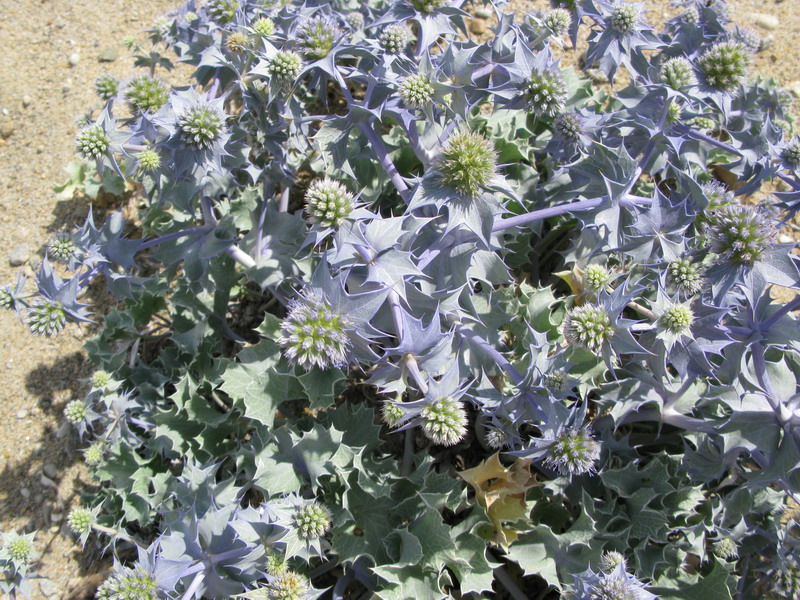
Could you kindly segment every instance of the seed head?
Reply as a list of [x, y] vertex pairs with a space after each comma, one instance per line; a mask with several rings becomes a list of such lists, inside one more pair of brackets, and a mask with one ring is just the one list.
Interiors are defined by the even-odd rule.
[[763, 257], [764, 253], [770, 246], [777, 232], [772, 215], [769, 211], [761, 207], [738, 205], [740, 206], [726, 206], [712, 213], [709, 218], [711, 226], [707, 232], [711, 242], [711, 250], [719, 256], [720, 260], [738, 265], [752, 265]]
[[292, 363], [297, 364], [306, 369], [310, 369], [314, 366], [324, 369], [333, 366], [344, 364], [351, 344], [347, 334], [350, 324], [346, 316], [336, 313], [325, 300], [313, 294], [309, 294], [291, 303], [288, 315], [284, 320], [281, 327], [282, 337], [277, 341], [284, 349], [287, 357]]
[[674, 334], [685, 334], [690, 331], [694, 318], [693, 312], [689, 306], [682, 304], [676, 304], [669, 307], [661, 316], [658, 321], [658, 327]]
[[401, 84], [399, 89], [399, 93], [406, 106], [410, 108], [422, 108], [431, 104], [434, 91], [433, 87], [428, 76], [423, 74], [414, 74], [405, 78]]
[[281, 83], [293, 82], [299, 75], [302, 70], [302, 60], [299, 54], [289, 51], [279, 51], [272, 60], [269, 67], [270, 76]]
[[800, 168], [800, 141], [796, 138], [782, 150], [781, 155], [783, 162], [789, 169], [795, 170]]
[[272, 19], [265, 17], [261, 17], [254, 22], [252, 27], [255, 34], [260, 37], [265, 38], [275, 34], [275, 24]]
[[362, 13], [358, 12], [352, 12], [347, 14], [346, 20], [351, 29], [355, 30], [359, 30], [363, 29], [365, 21]]
[[143, 570], [123, 567], [121, 571], [115, 573], [99, 587], [95, 596], [97, 600], [158, 600], [158, 587], [152, 576]]
[[425, 436], [434, 443], [445, 446], [455, 445], [465, 437], [467, 430], [467, 414], [462, 402], [448, 397], [442, 397], [423, 409], [421, 413], [422, 425], [422, 430]]
[[708, 203], [705, 211], [717, 210], [735, 204], [735, 197], [734, 192], [728, 190], [724, 184], [715, 180], [712, 180], [701, 187], [702, 191], [706, 198]]
[[643, 5], [639, 3], [633, 3], [621, 2], [613, 6], [608, 18], [609, 26], [618, 34], [623, 36], [631, 34], [642, 25], [642, 19]]
[[597, 293], [605, 289], [612, 276], [605, 267], [599, 264], [594, 263], [586, 266], [584, 270], [584, 282], [587, 289], [595, 293]]
[[73, 400], [67, 404], [64, 410], [65, 418], [71, 423], [77, 425], [84, 421], [86, 417], [87, 410], [85, 402], [81, 400]]
[[601, 558], [600, 565], [601, 570], [605, 573], [610, 573], [616, 570], [619, 565], [623, 565], [623, 570], [627, 569], [627, 560], [621, 553], [614, 551], [608, 551], [603, 554]]
[[10, 310], [15, 307], [15, 300], [13, 295], [8, 286], [0, 288], [0, 308]]
[[268, 586], [268, 596], [269, 600], [302, 600], [305, 596], [309, 586], [307, 579], [291, 570], [285, 570], [282, 574], [278, 575], [275, 581]]
[[148, 149], [143, 151], [137, 155], [139, 162], [139, 168], [145, 172], [152, 172], [158, 170], [161, 165], [161, 158], [158, 152], [152, 149]]
[[15, 533], [5, 534], [5, 544], [4, 548], [12, 560], [16, 563], [27, 563], [33, 555], [34, 549], [33, 543], [26, 537]]
[[91, 510], [82, 507], [71, 510], [67, 518], [68, 525], [73, 532], [79, 535], [83, 535], [91, 531], [92, 526], [95, 522], [95, 518]]
[[661, 66], [660, 73], [660, 78], [666, 85], [675, 90], [679, 90], [696, 84], [696, 80], [691, 63], [685, 57], [675, 57], [668, 60]]
[[309, 187], [305, 195], [308, 215], [310, 221], [323, 227], [333, 228], [341, 224], [350, 214], [354, 207], [353, 195], [341, 184], [327, 177], [320, 180], [315, 180]]
[[416, 10], [420, 12], [429, 14], [434, 12], [437, 9], [445, 5], [447, 0], [409, 0], [409, 4]]
[[701, 276], [700, 269], [694, 264], [686, 259], [680, 259], [670, 263], [667, 268], [668, 281], [678, 290], [690, 295], [693, 295], [699, 292], [701, 288]]
[[534, 114], [554, 116], [562, 111], [567, 98], [567, 87], [566, 82], [559, 71], [548, 69], [534, 69], [526, 85], [526, 95]]
[[209, 0], [207, 6], [207, 10], [212, 19], [222, 24], [230, 23], [235, 17], [239, 4], [238, 0]]
[[732, 93], [742, 84], [746, 76], [751, 60], [751, 56], [740, 42], [726, 41], [718, 43], [706, 51], [698, 60], [698, 66], [707, 85], [715, 90], [726, 93]]
[[404, 411], [394, 402], [389, 400], [383, 402], [381, 409], [381, 418], [384, 423], [391, 427], [394, 427], [404, 415]]
[[66, 323], [66, 312], [62, 304], [56, 301], [44, 299], [38, 301], [30, 308], [26, 318], [26, 324], [32, 334], [50, 337], [57, 335], [64, 327]]
[[95, 466], [100, 464], [104, 459], [105, 447], [103, 441], [96, 441], [84, 451], [84, 460], [88, 466]]
[[219, 109], [209, 104], [191, 107], [178, 117], [178, 128], [185, 143], [197, 149], [203, 150], [211, 148], [221, 137], [225, 129], [224, 121], [225, 116]]
[[577, 346], [595, 353], [600, 353], [603, 344], [613, 335], [613, 329], [610, 317], [606, 310], [601, 306], [588, 303], [571, 309], [566, 315], [563, 326], [564, 336], [568, 344]]
[[488, 185], [496, 174], [496, 154], [493, 142], [477, 132], [463, 130], [452, 135], [442, 149], [437, 161], [441, 181], [447, 186], [468, 197], [477, 197], [480, 193], [482, 188]]
[[379, 42], [382, 48], [388, 53], [393, 54], [397, 54], [403, 51], [411, 39], [411, 33], [409, 29], [406, 25], [398, 24], [390, 25], [384, 28], [379, 37]]
[[543, 24], [556, 36], [561, 36], [567, 33], [572, 23], [572, 15], [567, 9], [561, 8], [556, 8], [545, 15], [543, 19]]
[[726, 537], [715, 542], [713, 548], [714, 553], [721, 558], [728, 560], [738, 558], [738, 548], [736, 542], [730, 538]]
[[67, 262], [74, 256], [77, 254], [77, 247], [73, 239], [68, 234], [62, 233], [56, 235], [48, 244], [47, 252], [48, 256], [61, 262]]
[[577, 141], [583, 132], [582, 121], [577, 113], [572, 112], [570, 113], [562, 113], [557, 116], [553, 122], [553, 126], [556, 132], [564, 139], [571, 142]]
[[297, 510], [293, 517], [294, 526], [298, 533], [299, 537], [305, 540], [313, 540], [323, 537], [330, 527], [331, 521], [331, 513], [325, 506], [315, 503], [305, 505]]
[[251, 45], [251, 39], [246, 33], [239, 31], [231, 33], [227, 37], [225, 43], [226, 48], [232, 53], [236, 54], [245, 52]]
[[341, 33], [335, 22], [332, 18], [326, 16], [324, 17], [314, 17], [305, 21], [298, 27], [296, 36], [298, 42], [303, 49], [306, 56], [315, 60], [323, 58], [328, 55], [334, 43]]
[[131, 80], [129, 83], [125, 93], [125, 98], [132, 112], [156, 112], [167, 102], [169, 95], [167, 87], [161, 80], [147, 75], [142, 75]]
[[119, 87], [119, 80], [113, 76], [108, 74], [98, 76], [95, 80], [94, 87], [96, 92], [99, 97], [104, 100], [108, 100], [117, 94]]
[[79, 132], [75, 139], [76, 149], [78, 153], [86, 159], [93, 160], [102, 158], [106, 153], [111, 141], [101, 125], [93, 124], [85, 127]]

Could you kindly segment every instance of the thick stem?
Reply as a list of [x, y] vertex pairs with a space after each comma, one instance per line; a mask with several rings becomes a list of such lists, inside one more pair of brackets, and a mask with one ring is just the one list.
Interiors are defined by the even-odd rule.
[[290, 192], [291, 188], [289, 186], [285, 186], [281, 192], [280, 200], [278, 208], [279, 212], [287, 212], [289, 204], [290, 196]]
[[205, 572], [200, 570], [195, 576], [191, 583], [184, 594], [181, 600], [192, 600], [195, 596], [198, 589], [203, 582], [205, 577]]
[[516, 584], [508, 573], [504, 566], [502, 565], [494, 569], [494, 574], [497, 579], [506, 589], [514, 600], [529, 600], [525, 594]]
[[630, 308], [641, 314], [646, 317], [653, 322], [657, 321], [658, 317], [649, 309], [635, 302], [630, 301], [627, 305]]
[[380, 138], [373, 128], [371, 123], [361, 122], [359, 128], [367, 138], [376, 156], [386, 172], [389, 176], [392, 183], [400, 194], [404, 201], [408, 202], [409, 189], [405, 182], [388, 155], [388, 151]]
[[235, 245], [230, 245], [226, 250], [227, 254], [233, 258], [237, 262], [246, 268], [253, 268], [256, 264], [255, 260], [248, 254]]
[[126, 534], [119, 531], [119, 530], [110, 528], [96, 523], [93, 523], [91, 527], [96, 531], [104, 534], [109, 536], [109, 537], [121, 539], [132, 544], [135, 543], [133, 539]]
[[[602, 196], [538, 210], [508, 218], [496, 221], [492, 229], [495, 232], [510, 228], [517, 227], [541, 220], [564, 214], [589, 210], [597, 208], [605, 202], [609, 198], [606, 196]], [[640, 204], [648, 204], [652, 203], [652, 199], [630, 195], [623, 199], [622, 204], [626, 206], [632, 206]]]

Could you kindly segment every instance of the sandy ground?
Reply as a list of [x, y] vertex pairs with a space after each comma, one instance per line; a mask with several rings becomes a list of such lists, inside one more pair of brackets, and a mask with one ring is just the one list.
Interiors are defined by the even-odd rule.
[[[4, 50], [0, 62], [0, 234], [0, 284], [12, 282], [16, 271], [8, 262], [9, 251], [20, 244], [30, 245], [30, 260], [25, 270], [40, 260], [43, 248], [54, 233], [82, 220], [88, 208], [83, 201], [59, 201], [51, 188], [65, 179], [63, 168], [72, 160], [76, 118], [99, 104], [92, 87], [95, 76], [107, 71], [121, 77], [130, 73], [132, 66], [121, 40], [144, 29], [166, 10], [177, 5], [177, 0], [19, 0], [0, 3], [0, 39]], [[79, 503], [77, 493], [82, 478], [81, 457], [76, 439], [57, 437], [65, 403], [81, 396], [85, 380], [92, 372], [81, 350], [89, 331], [72, 325], [56, 339], [31, 338], [12, 314], [4, 311], [0, 315], [0, 368], [3, 380], [0, 402], [4, 411], [0, 423], [0, 530], [38, 531], [36, 541], [40, 556], [33, 598], [79, 599], [91, 593], [99, 578], [92, 575], [105, 567], [91, 547], [84, 556], [67, 532], [64, 522], [68, 510]], [[800, 81], [800, 62], [794, 59], [800, 27], [800, 0], [733, 0], [734, 15], [740, 23], [754, 23], [753, 12], [776, 17], [774, 28], [755, 27], [764, 36], [770, 36], [770, 47], [759, 55], [756, 68], [788, 85]], [[650, 18], [654, 23], [670, 10], [667, 0], [649, 0]], [[97, 56], [109, 46], [118, 49], [121, 58], [111, 63], [100, 63]], [[517, 9], [548, 6], [545, 0], [511, 3]], [[69, 56], [78, 53], [78, 64], [70, 67]]]

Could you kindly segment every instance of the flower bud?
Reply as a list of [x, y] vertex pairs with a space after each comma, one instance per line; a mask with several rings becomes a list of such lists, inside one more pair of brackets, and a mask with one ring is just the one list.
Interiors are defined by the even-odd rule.
[[660, 78], [666, 85], [675, 90], [679, 90], [696, 84], [696, 80], [691, 63], [685, 57], [675, 57], [668, 60], [661, 66], [660, 73]]
[[15, 533], [5, 534], [5, 544], [4, 548], [14, 563], [22, 564], [27, 563], [34, 553], [34, 547], [32, 541], [26, 537]]
[[235, 54], [244, 53], [251, 45], [251, 41], [249, 37], [246, 33], [239, 31], [229, 34], [226, 39], [225, 44], [228, 51]]
[[58, 302], [45, 299], [41, 299], [31, 306], [26, 317], [26, 324], [33, 335], [56, 336], [64, 327], [66, 323], [66, 312], [63, 306]]
[[462, 402], [454, 400], [449, 397], [442, 397], [426, 407], [421, 411], [422, 429], [425, 436], [434, 443], [445, 446], [455, 445], [465, 437], [467, 430], [467, 414]]
[[225, 129], [224, 121], [225, 117], [219, 109], [209, 104], [191, 107], [178, 117], [178, 128], [185, 143], [190, 146], [200, 150], [210, 149], [220, 138]]
[[95, 522], [95, 517], [91, 510], [82, 507], [71, 510], [67, 518], [67, 524], [73, 532], [79, 535], [84, 535], [91, 531], [92, 526]]
[[106, 154], [111, 140], [100, 125], [94, 124], [86, 127], [81, 130], [76, 137], [75, 142], [77, 152], [85, 158], [90, 160], [102, 158]]
[[490, 448], [499, 450], [509, 445], [509, 437], [507, 433], [501, 429], [497, 428], [490, 428], [486, 433], [484, 438], [486, 445]]
[[13, 295], [8, 286], [0, 288], [0, 308], [10, 310], [15, 307], [15, 300]]
[[567, 393], [570, 389], [570, 382], [568, 374], [562, 370], [556, 370], [545, 375], [542, 380], [542, 385], [554, 395], [561, 396]]
[[263, 38], [269, 37], [275, 33], [275, 25], [273, 20], [269, 18], [265, 17], [261, 17], [254, 22], [252, 28], [256, 35]]
[[77, 425], [84, 421], [86, 417], [87, 409], [85, 402], [81, 400], [73, 400], [67, 404], [64, 410], [64, 417], [71, 423]]
[[382, 403], [381, 410], [381, 418], [384, 423], [393, 428], [404, 416], [404, 412], [394, 401], [387, 400]]
[[677, 304], [669, 307], [659, 318], [657, 323], [658, 327], [671, 333], [676, 334], [686, 334], [690, 331], [694, 318], [693, 312], [689, 306], [682, 304]]
[[308, 590], [309, 584], [306, 578], [290, 570], [286, 570], [282, 574], [278, 575], [272, 583], [268, 587], [267, 598], [270, 600], [301, 600], [305, 597]]
[[95, 596], [97, 600], [157, 600], [159, 596], [157, 583], [151, 575], [142, 569], [124, 567], [119, 571], [113, 574], [99, 587]]
[[564, 139], [571, 142], [577, 141], [583, 132], [583, 128], [581, 120], [578, 114], [574, 113], [562, 113], [557, 116], [553, 123], [554, 130]]
[[390, 25], [384, 28], [379, 37], [379, 42], [382, 48], [388, 53], [393, 54], [397, 54], [403, 51], [411, 39], [411, 33], [407, 25], [397, 24], [395, 25]]
[[440, 174], [441, 181], [447, 186], [468, 197], [475, 197], [479, 195], [482, 188], [488, 185], [496, 175], [496, 154], [493, 142], [482, 135], [465, 129], [452, 135], [442, 148], [436, 164]]
[[593, 263], [586, 266], [584, 270], [583, 278], [586, 289], [594, 293], [597, 293], [605, 289], [611, 278], [611, 276], [607, 269], [602, 265]]
[[608, 551], [603, 554], [601, 558], [600, 565], [601, 570], [605, 573], [610, 573], [616, 570], [621, 564], [624, 571], [627, 567], [627, 560], [621, 553], [614, 551]]
[[238, 0], [209, 0], [207, 6], [208, 13], [212, 19], [222, 24], [230, 23], [235, 17], [239, 4]]
[[282, 337], [277, 342], [283, 347], [289, 361], [306, 369], [310, 369], [315, 366], [323, 369], [345, 363], [351, 344], [347, 334], [350, 324], [346, 316], [335, 313], [328, 303], [313, 293], [290, 302], [289, 311], [281, 326]]
[[271, 77], [282, 83], [285, 82], [293, 82], [299, 75], [302, 70], [302, 58], [296, 53], [288, 51], [279, 51], [272, 60], [269, 66], [269, 70]]
[[159, 79], [146, 75], [142, 75], [131, 80], [128, 84], [125, 93], [125, 98], [132, 112], [136, 113], [140, 112], [157, 112], [167, 101], [169, 96], [169, 92], [166, 85]]
[[98, 76], [95, 80], [94, 87], [97, 94], [102, 100], [108, 100], [117, 94], [119, 87], [119, 80], [115, 77], [108, 74]]
[[67, 234], [62, 233], [57, 235], [48, 243], [47, 255], [55, 260], [62, 262], [67, 262], [74, 256], [77, 254], [77, 247], [73, 239]]
[[309, 187], [305, 196], [308, 215], [311, 222], [327, 228], [332, 228], [341, 224], [350, 214], [354, 208], [353, 195], [341, 184], [327, 177], [321, 180], [315, 180]]
[[101, 441], [97, 441], [90, 445], [84, 452], [84, 461], [89, 466], [96, 466], [103, 462], [105, 451], [105, 444]]
[[110, 384], [112, 379], [110, 374], [103, 370], [98, 370], [93, 373], [91, 378], [91, 382], [93, 387], [99, 389], [104, 388]]
[[299, 537], [304, 540], [311, 541], [323, 537], [330, 527], [331, 521], [331, 512], [325, 507], [316, 503], [311, 503], [300, 507], [295, 513], [293, 517], [294, 525]]
[[631, 3], [621, 2], [612, 7], [611, 13], [608, 16], [608, 24], [610, 28], [620, 35], [630, 35], [641, 26], [643, 5], [639, 3]]
[[680, 291], [690, 295], [693, 295], [699, 292], [701, 288], [701, 275], [698, 267], [686, 259], [680, 259], [670, 263], [667, 268], [668, 282]]
[[751, 56], [739, 42], [727, 41], [718, 43], [706, 51], [698, 60], [698, 66], [707, 85], [715, 90], [726, 93], [733, 93], [745, 79], [751, 60]]
[[600, 444], [593, 439], [590, 427], [571, 427], [563, 430], [556, 438], [549, 448], [547, 457], [544, 462], [547, 467], [557, 471], [560, 475], [578, 475], [595, 472], [594, 462], [600, 458]]
[[563, 334], [568, 344], [577, 346], [597, 354], [601, 351], [603, 345], [613, 334], [610, 316], [602, 306], [588, 303], [570, 310], [565, 317], [563, 325]]
[[736, 542], [730, 538], [726, 537], [719, 540], [714, 543], [713, 548], [714, 554], [721, 558], [728, 560], [738, 558], [738, 548]]
[[161, 158], [158, 152], [152, 149], [148, 149], [138, 154], [137, 157], [139, 161], [139, 168], [144, 172], [152, 172], [158, 170], [161, 165]]
[[526, 96], [530, 103], [531, 109], [538, 115], [545, 115], [554, 116], [562, 111], [567, 98], [567, 87], [566, 82], [560, 72], [554, 69], [535, 69], [531, 74], [526, 86]]
[[359, 12], [351, 12], [346, 15], [346, 20], [350, 28], [357, 31], [363, 29], [365, 21], [363, 14]]
[[752, 54], [758, 53], [761, 50], [762, 42], [761, 38], [757, 32], [751, 27], [747, 27], [739, 28], [738, 26], [731, 36], [731, 40], [742, 45], [746, 51]]
[[399, 89], [399, 93], [406, 106], [410, 108], [423, 108], [431, 103], [434, 90], [427, 75], [421, 74], [414, 74], [405, 78], [401, 84]]
[[705, 184], [701, 188], [708, 202], [706, 211], [717, 210], [735, 204], [735, 197], [734, 192], [728, 190], [726, 186], [720, 182], [713, 180]]
[[800, 167], [800, 141], [796, 138], [784, 148], [781, 153], [781, 158], [783, 162], [789, 169], [796, 170]]
[[556, 36], [561, 36], [567, 33], [572, 23], [572, 17], [570, 12], [563, 8], [556, 8], [545, 15], [543, 19], [543, 24]]

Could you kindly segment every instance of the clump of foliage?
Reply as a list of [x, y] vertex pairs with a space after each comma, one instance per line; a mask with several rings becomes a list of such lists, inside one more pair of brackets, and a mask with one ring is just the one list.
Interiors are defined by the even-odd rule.
[[[487, 43], [468, 39], [463, 1], [287, 2], [191, 0], [150, 30], [153, 47], [136, 58], [142, 70], [127, 82], [98, 81], [103, 110], [77, 133], [76, 148], [95, 168], [141, 185], [143, 202], [135, 236], [119, 212], [61, 234], [49, 245], [30, 292], [24, 278], [0, 291], [0, 305], [17, 312], [33, 333], [50, 336], [91, 318], [83, 292], [100, 277], [120, 301], [86, 349], [97, 366], [86, 398], [66, 406], [65, 419], [86, 443], [86, 466], [97, 484], [68, 522], [83, 542], [97, 534], [117, 556], [114, 573], [98, 592], [98, 598], [404, 599], [411, 598], [575, 598], [586, 600], [796, 597], [800, 584], [795, 503], [800, 496], [799, 298], [782, 305], [771, 302], [772, 285], [797, 289], [799, 273], [791, 245], [774, 243], [780, 224], [800, 207], [799, 153], [785, 92], [749, 71], [758, 43], [731, 23], [723, 0], [685, 0], [684, 11], [657, 30], [640, 4], [603, 0], [560, 0], [551, 11], [515, 22], [502, 1], [488, 2], [497, 22]], [[590, 30], [585, 65], [612, 80], [622, 68], [631, 82], [615, 92], [561, 66], [554, 56], [583, 28]], [[170, 88], [158, 70], [172, 68], [165, 49], [195, 68], [192, 86]], [[785, 186], [775, 195], [753, 194], [776, 179]]]

